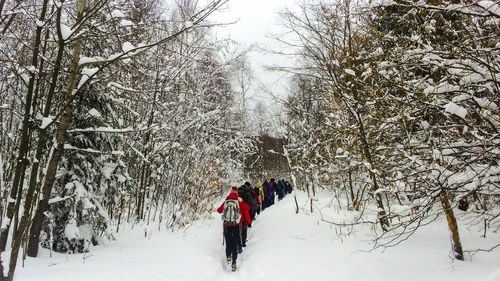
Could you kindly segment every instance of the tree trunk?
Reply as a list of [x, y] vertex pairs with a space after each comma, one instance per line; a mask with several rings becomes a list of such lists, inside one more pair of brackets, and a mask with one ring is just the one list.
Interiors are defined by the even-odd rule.
[[462, 247], [459, 236], [458, 225], [454, 213], [447, 195], [447, 192], [443, 189], [440, 195], [440, 198], [442, 205], [444, 213], [445, 213], [449, 228], [452, 236], [453, 250], [455, 253], [455, 257], [459, 260], [463, 261], [464, 259]]
[[[37, 115], [37, 103], [41, 90], [41, 84], [45, 79], [44, 71], [44, 67], [47, 55], [46, 50], [47, 52], [47, 47], [50, 33], [49, 30], [46, 30], [44, 41], [44, 45], [43, 45], [41, 57], [38, 69], [39, 74], [36, 80], [36, 85], [34, 89], [34, 93], [33, 100], [31, 105], [32, 109], [31, 111], [33, 115]], [[24, 177], [26, 170], [26, 165], [24, 165], [22, 173], [23, 176], [19, 185], [18, 192], [18, 199], [16, 203], [15, 208], [14, 226], [13, 233], [17, 233], [19, 218], [19, 211], [21, 203], [21, 200], [24, 183]], [[33, 130], [29, 130], [28, 136], [30, 139], [32, 135], [35, 128], [31, 129]], [[49, 14], [53, 13], [54, 6], [53, 5], [52, 10]], [[23, 207], [28, 209], [28, 205]], [[31, 210], [31, 205], [29, 207]], [[30, 150], [30, 148], [27, 149]]]
[[298, 202], [297, 201], [296, 195], [294, 192], [294, 199], [296, 207], [296, 214], [298, 214], [299, 210]]
[[[363, 123], [358, 113], [356, 113], [356, 120], [357, 120], [360, 132], [360, 136], [366, 158], [370, 166], [369, 174], [372, 179], [373, 183], [373, 191], [377, 191], [379, 188], [376, 176], [373, 172], [374, 167], [369, 146], [367, 141]], [[389, 223], [380, 192], [375, 195], [376, 202], [379, 209], [378, 214], [379, 222], [381, 227], [384, 232], [387, 231], [387, 227], [389, 226]]]
[[355, 208], [355, 203], [356, 205], [355, 199], [356, 201], [353, 189], [352, 176], [352, 172], [350, 168], [348, 173], [349, 181], [349, 185], [351, 196], [352, 210], [356, 209]]
[[[3, 163], [2, 154], [0, 151], [0, 226], [2, 222], [3, 206], [3, 199], [1, 195], [2, 195], [3, 185], [3, 175], [4, 177], [3, 168]], [[1, 126], [1, 122], [0, 124]]]
[[116, 231], [118, 234], [121, 221], [121, 217], [124, 210], [124, 194], [121, 193], [119, 194], [120, 198], [120, 204], [118, 218], [117, 227]]
[[[67, 136], [67, 130], [71, 122], [73, 105], [72, 107], [73, 96], [73, 92], [75, 88], [79, 72], [78, 61], [79, 63], [81, 48], [81, 36], [75, 42], [72, 59], [70, 67], [70, 76], [68, 85], [65, 96], [65, 103], [67, 106], [64, 110], [59, 123], [56, 134], [56, 141], [55, 148], [52, 148], [49, 158], [45, 180], [42, 187], [42, 197], [39, 202], [39, 204], [34, 216], [29, 238], [28, 255], [36, 258], [38, 251], [39, 238], [44, 218], [44, 213], [48, 208], [48, 203], [55, 180], [57, 168], [64, 151], [64, 146]], [[77, 5], [77, 22], [81, 20], [85, 4], [85, 0], [78, 0]]]
[[[3, 181], [3, 166], [2, 155], [0, 152], [0, 195], [1, 193]], [[4, 271], [3, 263], [0, 257], [0, 281], [6, 280], [3, 273]], [[0, 200], [0, 218], [2, 213], [3, 215], [3, 206], [1, 202], [3, 200]]]
[[[26, 157], [28, 149], [29, 139], [28, 129], [31, 112], [31, 107], [36, 73], [32, 72], [29, 79], [24, 108], [24, 112], [21, 130], [20, 142], [19, 147], [14, 178], [7, 208], [7, 218], [8, 222], [0, 231], [0, 252], [5, 251], [9, 231], [11, 222], [14, 216], [16, 200], [20, 200], [17, 196], [20, 181], [23, 176], [24, 167], [27, 161]], [[32, 64], [33, 68], [37, 69], [39, 55], [41, 42], [42, 26], [37, 26], [36, 31], [34, 47], [33, 51]], [[44, 0], [39, 20], [44, 23], [48, 2], [48, 0]]]
[[[145, 219], [144, 211], [145, 207], [146, 200], [149, 196], [149, 193], [148, 186], [150, 186], [150, 180], [149, 182], [151, 171], [150, 166], [151, 165], [147, 164], [146, 172], [144, 180], [143, 193], [142, 197], [141, 212], [141, 219]], [[147, 207], [150, 209], [151, 206]]]
[[24, 183], [24, 177], [26, 170], [26, 165], [23, 165], [23, 170], [21, 173], [23, 176], [20, 181], [17, 196], [17, 198], [14, 209], [13, 231], [12, 233], [17, 233], [19, 218], [19, 210], [21, 203], [23, 189]]
[[[56, 87], [59, 74], [61, 67], [62, 59], [65, 46], [64, 41], [59, 33], [59, 43], [58, 50], [50, 85], [49, 91], [48, 91], [46, 103], [44, 108], [43, 117], [45, 118], [49, 116], [51, 109], [53, 97]], [[47, 132], [48, 128], [43, 128], [40, 132], [38, 144], [34, 163], [31, 170], [29, 186], [29, 190], [36, 190], [37, 183], [38, 171], [44, 148], [47, 138]], [[36, 257], [38, 249], [38, 241], [31, 241], [31, 234], [29, 237], [28, 255], [32, 257]], [[58, 9], [57, 16], [57, 22], [60, 27], [61, 9]], [[33, 224], [30, 230], [30, 234], [36, 232], [35, 227], [39, 227]]]
[[5, 2], [5, 0], [0, 0], [0, 18], [2, 15], [3, 9]]

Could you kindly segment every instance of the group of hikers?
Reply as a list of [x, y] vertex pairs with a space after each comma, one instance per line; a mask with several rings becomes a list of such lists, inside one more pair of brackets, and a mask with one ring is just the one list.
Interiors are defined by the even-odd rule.
[[236, 271], [237, 267], [236, 261], [238, 253], [242, 253], [244, 247], [246, 247], [248, 228], [251, 228], [253, 222], [260, 213], [275, 203], [275, 197], [277, 196], [279, 200], [283, 199], [286, 195], [292, 192], [292, 185], [287, 181], [281, 179], [276, 183], [274, 178], [271, 178], [269, 182], [266, 179], [263, 183], [257, 182], [254, 187], [248, 182], [239, 187], [233, 186], [229, 194], [217, 211], [222, 214], [223, 222], [223, 231], [226, 248], [226, 264], [231, 265], [232, 271]]

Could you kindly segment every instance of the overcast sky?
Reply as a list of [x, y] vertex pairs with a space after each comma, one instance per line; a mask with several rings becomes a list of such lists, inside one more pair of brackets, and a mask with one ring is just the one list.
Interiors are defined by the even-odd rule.
[[[210, 19], [220, 22], [229, 22], [238, 21], [234, 24], [217, 29], [217, 34], [221, 37], [229, 37], [234, 40], [240, 42], [245, 48], [255, 44], [262, 46], [269, 45], [272, 41], [265, 36], [270, 33], [277, 33], [279, 30], [277, 12], [283, 8], [290, 7], [295, 3], [295, 0], [230, 0], [226, 9], [213, 15]], [[249, 55], [249, 60], [252, 65], [252, 69], [255, 79], [252, 92], [253, 96], [253, 104], [257, 100], [261, 100], [267, 103], [271, 100], [260, 88], [261, 84], [265, 87], [271, 89], [276, 95], [283, 96], [286, 94], [282, 84], [284, 81], [279, 74], [274, 73], [270, 73], [264, 70], [264, 66], [278, 62], [278, 58], [267, 56], [257, 51], [252, 51]]]

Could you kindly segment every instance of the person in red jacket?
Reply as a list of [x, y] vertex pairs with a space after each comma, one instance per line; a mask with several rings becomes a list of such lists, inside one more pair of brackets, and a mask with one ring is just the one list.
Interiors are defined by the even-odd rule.
[[[255, 187], [252, 190], [252, 194], [258, 206], [258, 208], [256, 212], [258, 216], [260, 213], [260, 207], [262, 202], [260, 201], [259, 194], [259, 189], [257, 184], [261, 184], [259, 183], [257, 183]], [[255, 221], [255, 218], [254, 219]]]
[[[236, 269], [236, 263], [238, 252], [238, 246], [241, 242], [241, 230], [242, 222], [251, 223], [249, 214], [250, 206], [244, 202], [238, 195], [237, 191], [237, 187], [232, 187], [230, 192], [226, 199], [227, 200], [238, 200], [238, 202], [241, 220], [235, 225], [223, 225], [224, 229], [224, 236], [226, 243], [226, 260], [228, 264], [232, 262], [232, 270], [235, 271]], [[217, 212], [222, 214], [224, 209], [225, 201], [217, 210]]]

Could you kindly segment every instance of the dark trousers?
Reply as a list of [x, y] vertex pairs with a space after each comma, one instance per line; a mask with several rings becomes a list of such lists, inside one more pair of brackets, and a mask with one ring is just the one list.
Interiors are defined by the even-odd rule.
[[[242, 222], [241, 231], [241, 243], [237, 243], [241, 246], [246, 246], [247, 235], [248, 227], [248, 226], [246, 222]], [[240, 242], [239, 239], [238, 242]]]
[[270, 198], [270, 202], [269, 205], [273, 205], [275, 202], [275, 196], [271, 196]]
[[236, 226], [227, 226], [224, 230], [224, 235], [226, 243], [226, 257], [228, 258], [232, 258], [232, 264], [236, 266], [236, 262], [238, 253], [237, 249], [240, 239], [240, 228], [237, 224]]
[[262, 205], [262, 210], [267, 209], [265, 208], [269, 207], [269, 197], [265, 197], [264, 201]]

